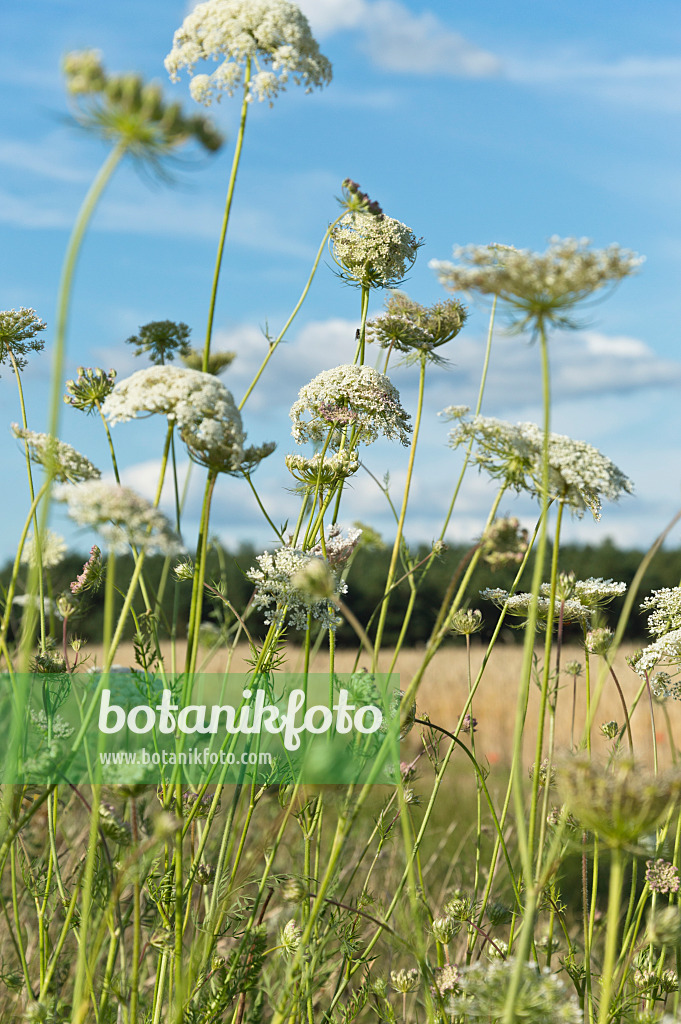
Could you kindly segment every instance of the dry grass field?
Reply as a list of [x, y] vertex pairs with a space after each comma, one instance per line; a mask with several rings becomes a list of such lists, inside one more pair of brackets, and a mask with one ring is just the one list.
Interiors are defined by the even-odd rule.
[[[522, 660], [522, 645], [498, 645], [492, 652], [473, 706], [473, 714], [477, 721], [476, 745], [477, 753], [491, 764], [505, 764], [510, 760], [516, 704], [517, 686]], [[454, 726], [468, 695], [466, 649], [459, 645], [441, 648], [429, 666], [417, 697], [418, 714], [428, 714], [432, 721], [447, 728]], [[669, 700], [666, 705], [672, 736], [672, 743], [664, 709], [659, 703], [653, 704], [660, 764], [669, 764], [675, 757], [674, 745], [681, 744], [681, 706]], [[612, 720], [623, 723], [622, 707], [612, 679], [607, 676], [592, 730], [594, 752], [606, 757], [611, 745], [600, 733], [599, 724]], [[652, 732], [649, 701], [645, 693], [630, 717], [637, 760], [649, 760], [652, 753]], [[573, 686], [571, 678], [563, 674], [558, 698], [556, 722], [556, 743], [558, 748], [569, 748], [571, 740]], [[630, 648], [621, 648], [616, 659], [615, 670], [630, 710], [641, 682], [624, 660]], [[540, 690], [532, 686], [525, 735], [525, 759], [529, 763], [534, 757]], [[404, 690], [421, 662], [422, 650], [410, 649], [400, 653], [397, 669]], [[577, 681], [577, 703], [575, 742], [579, 741], [585, 718], [585, 683], [582, 676]], [[221, 672], [227, 667], [227, 650], [218, 649], [204, 658], [203, 671]], [[338, 650], [335, 664], [339, 673], [353, 671], [354, 651]], [[248, 646], [237, 648], [231, 663], [232, 672], [247, 671]], [[122, 644], [117, 655], [117, 665], [134, 665], [132, 645]], [[563, 647], [562, 664], [575, 660], [584, 663], [584, 652], [578, 647]], [[290, 647], [285, 668], [293, 672], [301, 668], [301, 651]], [[487, 648], [475, 643], [472, 649], [472, 670], [474, 679]], [[313, 660], [311, 671], [328, 672], [327, 652]], [[393, 653], [388, 649], [382, 653], [379, 669], [388, 670]], [[101, 652], [94, 645], [88, 648], [92, 665], [101, 660]], [[598, 677], [597, 660], [592, 658], [592, 690], [596, 688]], [[184, 664], [184, 646], [178, 643], [177, 654], [178, 664]], [[409, 742], [413, 748], [419, 741], [413, 732]], [[538, 649], [540, 662], [544, 652]], [[361, 658], [360, 668], [367, 659]]]

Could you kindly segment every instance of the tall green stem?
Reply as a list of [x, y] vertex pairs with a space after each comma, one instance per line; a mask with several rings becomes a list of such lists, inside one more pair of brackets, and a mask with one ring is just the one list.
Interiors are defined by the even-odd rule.
[[244, 87], [239, 130], [231, 170], [221, 231], [218, 247], [208, 314], [206, 337], [203, 354], [202, 368], [203, 372], [208, 372], [210, 351], [217, 294], [223, 254], [242, 149], [249, 103], [249, 86], [251, 75], [251, 59], [248, 57], [244, 75]]
[[609, 1016], [611, 994], [614, 980], [613, 975], [615, 963], [619, 930], [620, 908], [624, 868], [622, 850], [616, 847], [611, 852], [610, 881], [607, 915], [607, 923], [604, 960], [603, 964], [599, 1010], [598, 1024], [606, 1024]]
[[374, 658], [372, 671], [376, 671], [389, 604], [389, 594], [395, 575], [402, 539], [409, 497], [422, 414], [425, 384], [426, 358], [422, 355], [420, 369], [418, 400], [412, 440], [409, 457], [401, 510], [384, 592], [384, 597], [379, 618], [374, 645]]
[[535, 561], [532, 585], [532, 597], [526, 627], [521, 678], [517, 702], [512, 761], [514, 776], [513, 790], [518, 846], [527, 887], [525, 913], [516, 953], [517, 965], [509, 986], [504, 1013], [503, 1024], [513, 1024], [516, 1018], [515, 1007], [521, 981], [523, 966], [527, 960], [532, 940], [537, 899], [537, 891], [533, 879], [533, 856], [525, 826], [525, 816], [523, 774], [521, 770], [522, 752], [525, 718], [531, 680], [539, 593], [543, 575], [548, 535], [549, 479], [550, 384], [548, 345], [544, 322], [541, 318], [536, 326], [541, 352], [543, 400], [543, 431], [541, 490], [541, 528]]
[[88, 192], [80, 209], [69, 240], [62, 269], [57, 307], [52, 379], [53, 383], [51, 398], [49, 425], [49, 433], [53, 436], [57, 437], [59, 422], [59, 414], [63, 404], [61, 399], [66, 350], [66, 340], [69, 310], [74, 276], [82, 241], [97, 204], [103, 192], [127, 149], [128, 141], [121, 141], [114, 147], [101, 167]]

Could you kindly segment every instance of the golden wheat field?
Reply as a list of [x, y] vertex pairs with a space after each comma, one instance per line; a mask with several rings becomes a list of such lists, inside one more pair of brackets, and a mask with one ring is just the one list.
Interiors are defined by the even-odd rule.
[[[522, 645], [498, 645], [493, 649], [473, 705], [473, 714], [477, 722], [475, 750], [492, 764], [510, 762], [516, 705], [517, 683], [521, 673]], [[428, 715], [433, 722], [450, 729], [455, 725], [468, 693], [466, 652], [462, 646], [439, 649], [427, 670], [417, 697], [417, 713]], [[652, 730], [649, 701], [646, 693], [634, 704], [641, 682], [625, 661], [632, 648], [622, 647], [616, 656], [614, 669], [631, 713], [631, 724], [637, 760], [652, 754]], [[664, 707], [655, 701], [653, 710], [660, 763], [670, 764], [675, 756], [674, 746], [681, 741], [681, 707], [668, 700]], [[623, 725], [623, 711], [614, 683], [608, 675], [605, 680], [592, 731], [594, 751], [606, 757], [612, 745], [600, 732], [600, 723], [614, 720]], [[573, 692], [572, 678], [562, 673], [558, 697], [556, 719], [556, 740], [558, 748], [569, 748], [571, 743]], [[532, 687], [524, 738], [524, 751], [528, 761], [534, 757], [539, 706], [539, 689]], [[421, 663], [423, 652], [416, 648], [401, 651], [397, 665], [403, 690]], [[575, 727], [575, 743], [579, 742], [585, 720], [585, 685], [583, 677], [577, 680]], [[221, 672], [227, 667], [228, 650], [204, 651], [203, 671]], [[233, 672], [248, 670], [249, 648], [245, 645], [237, 648], [229, 666]], [[340, 673], [353, 671], [355, 653], [341, 649], [336, 652], [336, 669]], [[471, 670], [474, 679], [487, 651], [481, 643], [472, 645]], [[574, 661], [585, 662], [582, 648], [565, 646], [562, 651], [562, 665]], [[290, 671], [300, 670], [302, 663], [301, 651], [292, 646], [288, 651], [285, 667]], [[132, 645], [121, 644], [116, 663], [123, 666], [134, 666]], [[321, 654], [312, 660], [311, 672], [328, 672], [328, 655]], [[379, 670], [387, 672], [394, 652], [386, 648], [380, 655]], [[101, 662], [101, 650], [91, 645], [89, 665]], [[176, 652], [177, 664], [184, 664], [185, 646], [179, 642]], [[598, 688], [598, 665], [592, 664], [592, 691]], [[408, 746], [415, 749], [419, 742], [415, 732], [409, 737]], [[537, 647], [536, 653], [540, 663], [544, 652]], [[358, 667], [365, 667], [361, 658]]]

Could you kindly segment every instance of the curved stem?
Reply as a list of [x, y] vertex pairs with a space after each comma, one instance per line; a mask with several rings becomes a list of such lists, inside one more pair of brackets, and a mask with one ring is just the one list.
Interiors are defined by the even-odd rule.
[[63, 264], [57, 307], [52, 379], [53, 387], [51, 398], [49, 425], [49, 433], [56, 438], [58, 431], [59, 413], [62, 406], [61, 395], [66, 349], [66, 335], [73, 280], [78, 258], [84, 235], [99, 200], [114, 171], [127, 150], [127, 143], [121, 140], [111, 152], [100, 169], [89, 190], [80, 209], [69, 240]]
[[248, 57], [244, 75], [244, 87], [239, 130], [231, 170], [221, 231], [218, 247], [209, 307], [206, 336], [203, 354], [202, 372], [208, 372], [209, 359], [218, 286], [225, 243], [242, 149], [249, 103], [249, 86], [251, 75], [251, 59]]
[[238, 406], [239, 411], [241, 411], [260, 378], [272, 356], [284, 337], [286, 332], [299, 312], [308, 293], [330, 235], [336, 225], [344, 215], [345, 210], [327, 229], [320, 245], [306, 284], [295, 307], [275, 340], [270, 343], [268, 352]]

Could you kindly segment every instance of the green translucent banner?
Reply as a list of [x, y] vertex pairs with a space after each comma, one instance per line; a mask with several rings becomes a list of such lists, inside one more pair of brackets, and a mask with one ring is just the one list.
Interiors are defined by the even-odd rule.
[[359, 672], [349, 675], [275, 673], [268, 675], [239, 674], [153, 675], [131, 671], [102, 673], [0, 675], [0, 782], [46, 785], [58, 783], [155, 784], [174, 782], [279, 784], [300, 782], [312, 784], [395, 783], [399, 777], [400, 677]]

